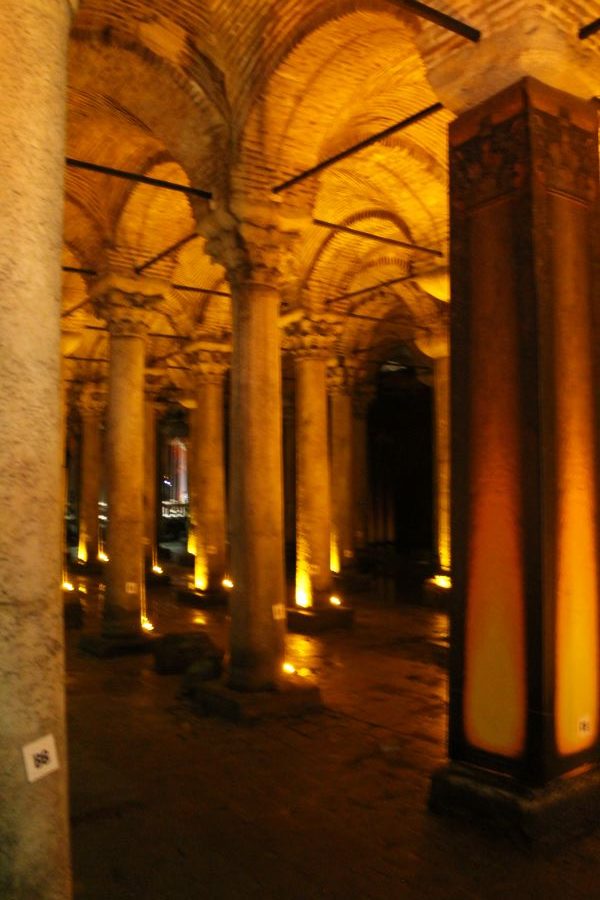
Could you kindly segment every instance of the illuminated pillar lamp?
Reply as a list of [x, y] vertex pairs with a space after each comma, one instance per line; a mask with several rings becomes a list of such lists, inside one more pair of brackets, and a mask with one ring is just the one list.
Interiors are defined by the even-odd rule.
[[341, 564], [340, 560], [338, 536], [335, 530], [332, 529], [330, 541], [330, 569], [332, 573], [339, 574], [341, 570]]
[[195, 529], [190, 525], [187, 540], [187, 550], [188, 554], [196, 556], [196, 540]]

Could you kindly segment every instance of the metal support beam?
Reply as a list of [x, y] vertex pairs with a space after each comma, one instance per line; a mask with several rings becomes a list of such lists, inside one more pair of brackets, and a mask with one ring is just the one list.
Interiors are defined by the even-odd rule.
[[407, 275], [376, 284], [370, 286], [340, 295], [328, 301], [329, 304], [352, 298], [361, 294], [370, 292], [415, 278], [427, 273], [423, 272], [421, 273], [411, 273]]
[[154, 256], [141, 265], [135, 267], [135, 272], [139, 274], [160, 260], [170, 255], [198, 236], [197, 232], [194, 231], [185, 237], [179, 240]]
[[583, 40], [587, 38], [600, 31], [600, 18], [599, 18], [580, 28], [578, 34], [580, 40]]
[[419, 17], [427, 20], [472, 42], [479, 42], [482, 33], [478, 30], [449, 15], [443, 13], [424, 3], [413, 0], [396, 0], [399, 4]]
[[443, 104], [438, 102], [416, 113], [333, 156], [324, 160], [311, 168], [291, 178], [272, 189], [273, 194], [277, 194], [314, 175], [336, 163], [383, 139], [403, 130], [416, 123], [443, 109]]
[[198, 287], [174, 283], [170, 286], [174, 289], [182, 291], [195, 292], [203, 294], [230, 298], [231, 294], [223, 291], [207, 289]]
[[175, 183], [101, 165], [67, 157], [65, 161], [68, 167], [86, 170], [102, 174], [144, 184], [155, 187], [200, 197], [208, 200], [212, 198], [212, 193], [197, 188]]
[[439, 257], [443, 257], [443, 252], [412, 243], [364, 231], [347, 226], [332, 223], [318, 219], [313, 219], [314, 224], [344, 233], [369, 239], [383, 243], [389, 244], [430, 254]]
[[62, 271], [70, 273], [75, 273], [85, 275], [94, 276], [98, 273], [95, 270], [87, 268], [80, 267], [66, 266], [62, 266]]

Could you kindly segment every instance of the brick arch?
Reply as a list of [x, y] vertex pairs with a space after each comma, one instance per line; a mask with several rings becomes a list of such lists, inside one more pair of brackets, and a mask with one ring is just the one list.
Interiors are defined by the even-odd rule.
[[[207, 75], [205, 86], [191, 79], [185, 73], [127, 35], [112, 29], [87, 30], [75, 27], [71, 33], [70, 82], [80, 89], [101, 93], [129, 112], [155, 136], [179, 163], [193, 183], [206, 178], [213, 180], [223, 178], [215, 161], [223, 158], [223, 151], [228, 141], [229, 124], [224, 112], [228, 103]], [[150, 82], [153, 86], [153, 91], [136, 89], [138, 84]]]

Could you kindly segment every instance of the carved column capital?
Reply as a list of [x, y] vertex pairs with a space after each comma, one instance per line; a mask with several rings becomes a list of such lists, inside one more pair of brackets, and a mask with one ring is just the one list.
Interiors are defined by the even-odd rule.
[[166, 294], [169, 288], [168, 283], [161, 279], [149, 278], [118, 272], [108, 272], [98, 278], [91, 289], [91, 301], [96, 314], [107, 321], [110, 334], [117, 336], [145, 336], [149, 328], [149, 312]]
[[82, 389], [77, 399], [77, 406], [81, 416], [86, 417], [100, 416], [105, 411], [107, 400], [107, 395], [105, 390], [99, 385], [95, 383], [87, 383]]
[[213, 209], [200, 219], [198, 231], [205, 237], [205, 250], [214, 260], [225, 268], [229, 281], [233, 288], [250, 281], [279, 288], [283, 238], [278, 226], [277, 205], [270, 196], [257, 195], [253, 197], [248, 196], [231, 204], [231, 208], [220, 206]]
[[327, 359], [334, 350], [336, 342], [342, 330], [342, 324], [340, 318], [334, 315], [322, 314], [324, 315], [309, 315], [288, 324], [285, 331], [284, 347], [293, 353], [296, 359], [316, 358]]
[[364, 368], [359, 361], [349, 358], [338, 361], [337, 365], [329, 368], [327, 374], [328, 388], [329, 394], [351, 394], [356, 384], [364, 379]]
[[186, 361], [193, 371], [197, 383], [221, 383], [230, 365], [230, 354], [222, 350], [211, 350], [202, 348], [191, 351], [186, 354]]

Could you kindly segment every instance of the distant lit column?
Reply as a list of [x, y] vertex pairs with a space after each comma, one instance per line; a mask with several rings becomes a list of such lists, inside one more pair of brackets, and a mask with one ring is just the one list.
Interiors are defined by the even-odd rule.
[[222, 581], [227, 574], [226, 535], [225, 462], [224, 453], [224, 379], [229, 363], [229, 355], [218, 351], [200, 350], [190, 354], [189, 362], [195, 373], [195, 387], [196, 408], [194, 412], [193, 440], [190, 449], [190, 467], [193, 471], [192, 485], [194, 494], [195, 528], [195, 552], [194, 583], [197, 590], [222, 590]]
[[[0, 172], [0, 458], [0, 707], [3, 716], [0, 731], [0, 826], [1, 843], [0, 894], [3, 898], [67, 898], [71, 897], [64, 684], [64, 633], [61, 593], [63, 482], [61, 471], [60, 348], [60, 313], [62, 224], [68, 34], [71, 20], [70, 3], [39, 0], [4, 0], [0, 5]], [[56, 746], [57, 771], [41, 771], [47, 776], [31, 784], [25, 773], [23, 750], [39, 740], [38, 751], [52, 751], [51, 739]], [[32, 747], [29, 773], [37, 773]]]
[[161, 282], [117, 274], [110, 274], [98, 280], [94, 288], [97, 310], [108, 322], [110, 337], [110, 354], [106, 435], [106, 469], [108, 493], [108, 515], [107, 544], [108, 558], [107, 587], [103, 616], [102, 631], [104, 638], [140, 636], [145, 609], [144, 556], [144, 403], [145, 345], [147, 330], [147, 308], [161, 298], [164, 288]]
[[450, 502], [450, 367], [448, 334], [445, 329], [437, 329], [427, 336], [417, 339], [416, 344], [421, 351], [433, 359], [434, 425], [435, 495], [435, 516], [438, 574], [449, 576], [451, 569]]
[[95, 385], [87, 385], [79, 396], [79, 408], [82, 425], [82, 437], [79, 514], [79, 533], [77, 557], [80, 562], [85, 563], [97, 560], [99, 548], [98, 537], [98, 506], [100, 497], [103, 463], [102, 459], [101, 438], [102, 415], [106, 404], [106, 394]]
[[353, 514], [353, 425], [351, 388], [347, 369], [342, 365], [328, 371], [328, 385], [330, 397], [330, 449], [331, 471], [332, 522], [331, 539], [331, 570], [338, 573], [352, 563], [354, 555]]
[[158, 480], [158, 463], [157, 416], [164, 408], [164, 404], [157, 401], [156, 391], [148, 387], [145, 394], [144, 415], [144, 465], [145, 469], [144, 480], [144, 511], [145, 531], [144, 542], [146, 566], [151, 569], [158, 566], [158, 524], [157, 520], [158, 502], [157, 488]]
[[368, 412], [374, 393], [370, 386], [362, 384], [355, 389], [352, 399], [353, 407], [353, 435], [352, 439], [353, 453], [354, 516], [353, 522], [354, 528], [354, 545], [356, 549], [363, 549], [367, 546], [370, 498], [368, 459]]
[[[450, 755], [455, 763], [433, 780], [433, 808], [500, 811], [505, 828], [544, 827], [544, 813], [562, 822], [596, 820], [600, 781], [594, 773], [549, 783], [559, 775], [580, 770], [600, 759], [598, 511], [598, 344], [596, 334], [597, 297], [592, 268], [597, 257], [598, 127], [596, 106], [531, 79], [524, 79], [457, 119], [450, 128], [450, 154], [452, 218], [453, 578], [456, 597], [451, 660]], [[512, 776], [499, 782], [489, 772]], [[538, 789], [528, 794], [518, 786]]]
[[339, 325], [332, 317], [307, 317], [289, 325], [287, 345], [293, 352], [295, 360], [296, 384], [296, 605], [304, 607], [318, 607], [329, 602], [331, 582], [330, 558], [331, 546], [331, 497], [328, 440], [327, 363]]

